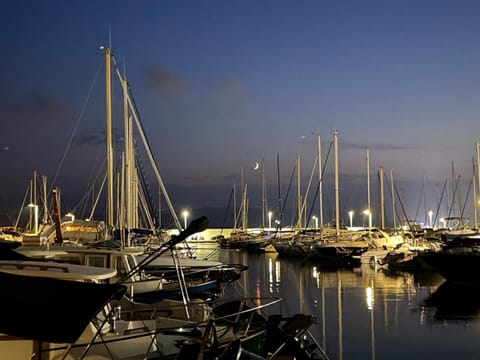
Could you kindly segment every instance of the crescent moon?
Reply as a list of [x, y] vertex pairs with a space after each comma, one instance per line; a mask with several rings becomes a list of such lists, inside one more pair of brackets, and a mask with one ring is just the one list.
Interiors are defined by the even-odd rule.
[[254, 170], [258, 170], [259, 168], [259, 164], [260, 163], [256, 162], [254, 168]]

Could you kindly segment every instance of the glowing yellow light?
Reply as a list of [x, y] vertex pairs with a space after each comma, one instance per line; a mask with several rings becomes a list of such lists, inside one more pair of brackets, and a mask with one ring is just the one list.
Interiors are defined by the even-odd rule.
[[184, 218], [184, 229], [188, 228], [187, 227], [187, 219], [189, 215], [189, 212], [185, 210], [182, 213], [182, 214]]
[[366, 301], [368, 310], [373, 310], [374, 300], [373, 293], [373, 289], [372, 287], [368, 287], [367, 289], [366, 287]]

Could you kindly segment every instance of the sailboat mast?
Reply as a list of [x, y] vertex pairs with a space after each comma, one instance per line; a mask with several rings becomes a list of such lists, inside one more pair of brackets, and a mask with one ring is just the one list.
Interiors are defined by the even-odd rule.
[[283, 224], [283, 220], [282, 201], [281, 194], [280, 175], [280, 164], [279, 155], [277, 152], [277, 173], [278, 201], [278, 205], [279, 217], [280, 225], [282, 228]]
[[379, 174], [380, 194], [380, 201], [381, 221], [381, 229], [384, 229], [385, 227], [384, 203], [384, 171], [383, 167], [379, 167]]
[[478, 229], [477, 214], [477, 210], [476, 201], [477, 197], [476, 192], [476, 187], [475, 182], [476, 184], [476, 178], [474, 173], [472, 179], [473, 198], [473, 202], [474, 220], [474, 229]]
[[53, 195], [53, 199], [54, 213], [55, 223], [56, 237], [55, 242], [61, 244], [63, 243], [63, 238], [61, 228], [61, 223], [60, 208], [59, 203], [60, 205], [60, 196], [59, 192], [60, 192], [58, 188], [54, 188], [52, 191]]
[[334, 180], [335, 202], [335, 214], [336, 232], [337, 237], [340, 233], [340, 224], [339, 220], [340, 216], [339, 211], [339, 187], [338, 164], [338, 131], [336, 131], [335, 130], [333, 139], [334, 145], [334, 175], [335, 179]]
[[113, 186], [113, 157], [112, 134], [112, 123], [111, 100], [111, 50], [107, 47], [105, 50], [105, 63], [106, 69], [105, 73], [106, 87], [106, 138], [107, 170], [107, 214], [106, 225], [109, 232], [113, 226]]
[[[129, 93], [127, 98], [128, 104], [133, 119], [132, 122], [132, 128], [133, 126], [133, 121], [135, 122], [138, 133], [144, 145], [145, 149], [158, 183], [171, 214], [176, 227], [180, 230], [182, 226], [176, 214], [159, 172], [158, 168], [153, 157], [152, 153], [142, 127], [130, 95]], [[132, 189], [136, 192], [138, 182], [138, 178], [136, 175], [136, 171], [134, 171], [132, 177]], [[137, 209], [138, 205], [138, 201], [136, 199], [135, 194], [133, 194], [134, 199], [133, 204], [133, 208]], [[117, 66], [116, 69], [116, 73], [119, 79], [122, 79], [122, 76], [119, 71]], [[134, 213], [133, 220], [134, 222], [138, 222], [138, 217]]]
[[320, 135], [318, 135], [317, 138], [317, 147], [318, 165], [319, 187], [319, 212], [320, 228], [323, 232], [323, 206], [322, 185], [322, 161], [321, 146], [321, 142]]
[[297, 213], [298, 219], [297, 226], [298, 228], [302, 228], [302, 215], [301, 196], [301, 191], [300, 186], [301, 188], [300, 163], [300, 158], [301, 157], [297, 156]]
[[[477, 141], [476, 146], [477, 167], [477, 176], [478, 186], [478, 190], [477, 194], [480, 194], [480, 142]], [[478, 209], [479, 205], [479, 202], [476, 197], [475, 200], [475, 205]]]
[[262, 154], [262, 228], [264, 229], [266, 226], [267, 206], [266, 188], [265, 169], [265, 164], [264, 157]]
[[41, 177], [43, 178], [42, 185], [43, 183], [43, 203], [44, 207], [43, 212], [43, 224], [47, 224], [48, 220], [48, 213], [47, 194], [47, 177], [45, 176]]
[[237, 226], [237, 213], [236, 196], [236, 186], [234, 182], [233, 187], [233, 224], [233, 230], [235, 233]]
[[393, 226], [396, 231], [396, 220], [395, 201], [394, 185], [393, 180], [393, 170], [390, 171], [391, 184], [391, 188], [392, 206]]
[[[126, 161], [127, 163], [125, 152], [123, 152], [121, 156], [121, 160], [122, 164], [119, 185], [120, 190], [119, 193], [119, 200], [118, 217], [117, 215], [118, 223], [118, 228], [120, 231], [120, 240], [122, 248], [130, 246], [128, 239], [129, 239], [128, 234], [125, 240], [126, 231], [125, 233], [126, 223], [126, 213], [125, 215], [126, 207], [125, 205], [126, 201], [125, 181], [127, 168]], [[127, 226], [127, 233], [129, 229]]]
[[367, 183], [367, 209], [369, 213], [370, 215], [371, 213], [371, 205], [370, 186], [370, 153], [368, 147], [366, 150], [366, 163]]
[[30, 228], [32, 233], [36, 235], [37, 235], [38, 231], [38, 214], [37, 193], [37, 171], [35, 170], [33, 175], [31, 191], [30, 212], [30, 217], [31, 221]]
[[130, 132], [128, 102], [128, 85], [125, 77], [121, 80], [123, 93], [123, 106], [124, 128], [124, 155], [125, 153], [124, 162], [124, 183], [122, 186], [122, 191], [124, 188], [124, 197], [121, 203], [122, 223], [123, 221], [122, 228], [126, 226], [128, 232], [132, 228], [131, 217], [132, 202], [131, 193], [131, 174], [130, 169], [131, 163], [130, 140]]
[[242, 229], [243, 231], [247, 231], [247, 225], [246, 212], [247, 208], [246, 204], [247, 198], [247, 185], [245, 184], [244, 177], [244, 171], [242, 166], [241, 171], [241, 179], [242, 199], [241, 203], [242, 223]]
[[33, 219], [34, 223], [33, 229], [34, 229], [33, 233], [36, 235], [38, 234], [39, 224], [39, 211], [37, 197], [37, 173], [35, 170], [34, 174], [33, 185]]
[[243, 199], [242, 204], [243, 205], [242, 212], [242, 227], [245, 232], [248, 230], [247, 215], [247, 209], [248, 211], [247, 202], [247, 184], [245, 184], [244, 187]]
[[462, 196], [462, 177], [459, 173], [457, 182], [459, 183], [457, 184], [458, 190], [458, 198], [457, 196], [458, 202], [459, 215], [460, 217], [461, 223], [463, 226], [463, 215]]

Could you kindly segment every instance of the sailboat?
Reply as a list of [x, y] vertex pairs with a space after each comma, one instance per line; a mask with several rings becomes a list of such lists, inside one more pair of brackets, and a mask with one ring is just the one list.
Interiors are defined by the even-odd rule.
[[369, 246], [368, 241], [362, 237], [362, 233], [350, 230], [340, 229], [339, 192], [338, 150], [338, 133], [336, 130], [333, 137], [334, 159], [334, 181], [335, 203], [335, 229], [330, 229], [330, 233], [325, 232], [317, 242], [311, 245], [307, 256], [307, 260], [317, 263], [320, 265], [351, 265], [356, 263], [361, 253], [367, 250]]
[[[238, 212], [236, 208], [236, 201], [235, 186], [234, 189], [234, 228], [228, 238], [224, 238], [220, 242], [221, 247], [225, 248], [240, 249], [245, 249], [253, 251], [259, 251], [260, 246], [264, 245], [266, 239], [267, 239], [271, 236], [263, 231], [257, 231], [253, 232], [248, 230], [248, 200], [247, 191], [248, 187], [243, 178], [243, 168], [241, 172], [242, 197]], [[242, 221], [239, 226], [238, 221]]]
[[[147, 275], [142, 271], [164, 251], [173, 253], [174, 268], [178, 271], [179, 290], [181, 301], [186, 308], [192, 304], [188, 286], [185, 282], [183, 268], [176, 253], [176, 246], [194, 233], [201, 231], [208, 225], [202, 217], [138, 262], [129, 263], [130, 268], [122, 269], [126, 262], [115, 263], [115, 270], [101, 269], [102, 273], [112, 274], [108, 281], [116, 277], [111, 284], [94, 284], [55, 278], [66, 271], [53, 271], [35, 270], [35, 274], [30, 273], [1, 275], [3, 289], [9, 293], [0, 299], [2, 322], [0, 329], [0, 352], [5, 355], [19, 344], [21, 349], [10, 358], [56, 359], [99, 358], [132, 359], [137, 358], [186, 358], [191, 354], [189, 345], [196, 345], [200, 357], [215, 359], [228, 359], [227, 354], [240, 354], [238, 344], [246, 349], [249, 341], [261, 344], [266, 335], [274, 336], [276, 346], [272, 348], [273, 341], [267, 343], [268, 347], [262, 348], [262, 357], [268, 357], [266, 350], [273, 354], [306, 358], [303, 335], [315, 319], [310, 316], [297, 316], [288, 320], [281, 316], [267, 317], [262, 311], [269, 306], [279, 303], [282, 299], [256, 299], [257, 304], [250, 306], [245, 298], [213, 305], [211, 301], [207, 303], [207, 319], [197, 320], [189, 314], [183, 319], [171, 316], [171, 312], [148, 303], [143, 305], [153, 305], [150, 312], [142, 305], [142, 316], [122, 314], [120, 306], [125, 298], [131, 295], [149, 293], [141, 288], [150, 283]], [[113, 179], [112, 172], [113, 152], [111, 146], [111, 127], [107, 125], [107, 217], [105, 223], [108, 237], [112, 236], [115, 226], [113, 206]], [[54, 269], [75, 267], [69, 264], [63, 265], [49, 260], [37, 262], [42, 266]], [[65, 244], [62, 249], [52, 249], [52, 254], [64, 256], [72, 254]], [[119, 216], [120, 234], [124, 234], [124, 229], [132, 229], [124, 222], [127, 217]], [[125, 91], [126, 103], [135, 121], [136, 117], [132, 103]], [[122, 245], [125, 249], [130, 248], [128, 235], [122, 239]], [[24, 260], [15, 260], [20, 270], [25, 272], [26, 268], [21, 265]], [[107, 106], [107, 124], [111, 125], [111, 112]], [[106, 48], [106, 62], [110, 64], [111, 52]], [[155, 280], [157, 287], [167, 286], [165, 282]], [[123, 249], [109, 250], [109, 254], [122, 253]], [[44, 328], [46, 323], [55, 328], [47, 332]], [[98, 267], [76, 265], [86, 270]], [[94, 253], [90, 259], [94, 265], [96, 258]], [[135, 288], [137, 278], [142, 286]], [[107, 84], [107, 100], [111, 94]], [[31, 268], [33, 260], [25, 260]], [[285, 348], [294, 353], [285, 355]], [[67, 322], [76, 323], [68, 328]], [[108, 64], [107, 75], [109, 79], [110, 69]], [[144, 134], [137, 122], [138, 131]], [[177, 218], [177, 227], [182, 228]], [[157, 177], [162, 183], [157, 170]], [[125, 214], [122, 209], [118, 214]]]
[[[295, 336], [289, 336], [292, 326], [283, 330], [275, 325], [261, 312], [263, 308], [279, 303], [276, 299], [250, 308], [245, 301], [227, 302], [217, 306], [209, 313], [206, 321], [173, 318], [168, 311], [161, 312], [157, 309], [141, 309], [150, 316], [142, 317], [134, 316], [129, 309], [125, 310], [121, 307], [123, 298], [127, 291], [126, 286], [119, 283], [108, 284], [104, 282], [117, 274], [115, 270], [87, 266], [18, 259], [0, 260], [0, 279], [3, 291], [0, 301], [0, 351], [3, 357], [11, 359], [21, 359], [28, 358], [37, 360], [70, 359], [116, 359], [177, 358], [187, 352], [191, 354], [190, 345], [197, 344], [198, 354], [211, 359], [217, 358], [233, 346], [235, 342], [244, 347], [271, 332], [284, 337], [284, 343], [291, 343]], [[306, 329], [312, 324], [305, 321], [299, 330]], [[275, 352], [284, 349], [281, 342]]]

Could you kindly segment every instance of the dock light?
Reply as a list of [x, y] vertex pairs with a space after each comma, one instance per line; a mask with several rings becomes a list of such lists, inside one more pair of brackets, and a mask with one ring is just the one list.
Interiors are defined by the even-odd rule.
[[315, 225], [315, 229], [318, 229], [318, 217], [314, 216], [312, 216], [313, 221], [314, 219]]
[[446, 225], [446, 220], [444, 218], [440, 218], [440, 222], [443, 224], [443, 228], [444, 228], [448, 227]]
[[185, 210], [185, 211], [182, 212], [182, 214], [184, 218], [184, 229], [188, 228], [187, 227], [187, 219], [189, 215], [189, 212]]
[[431, 209], [428, 213], [429, 217], [429, 222], [430, 228], [433, 228], [433, 221], [432, 223], [433, 212]]
[[366, 290], [366, 297], [367, 309], [369, 310], [373, 310], [374, 302], [373, 288], [371, 287], [367, 287]]
[[31, 203], [29, 203], [28, 206], [28, 208], [32, 209], [29, 211], [33, 211], [33, 224], [31, 224], [31, 231], [36, 235], [38, 234], [39, 220], [39, 209], [38, 205]]
[[348, 212], [350, 223], [350, 228], [354, 227], [353, 226], [353, 218], [354, 212], [355, 211], [351, 210]]
[[368, 216], [368, 226], [369, 234], [370, 234], [372, 226], [372, 215], [370, 210], [368, 209], [367, 209], [363, 211], [363, 214], [367, 216]]
[[268, 214], [269, 227], [271, 230], [272, 226], [272, 220], [273, 212], [271, 211], [269, 211]]

